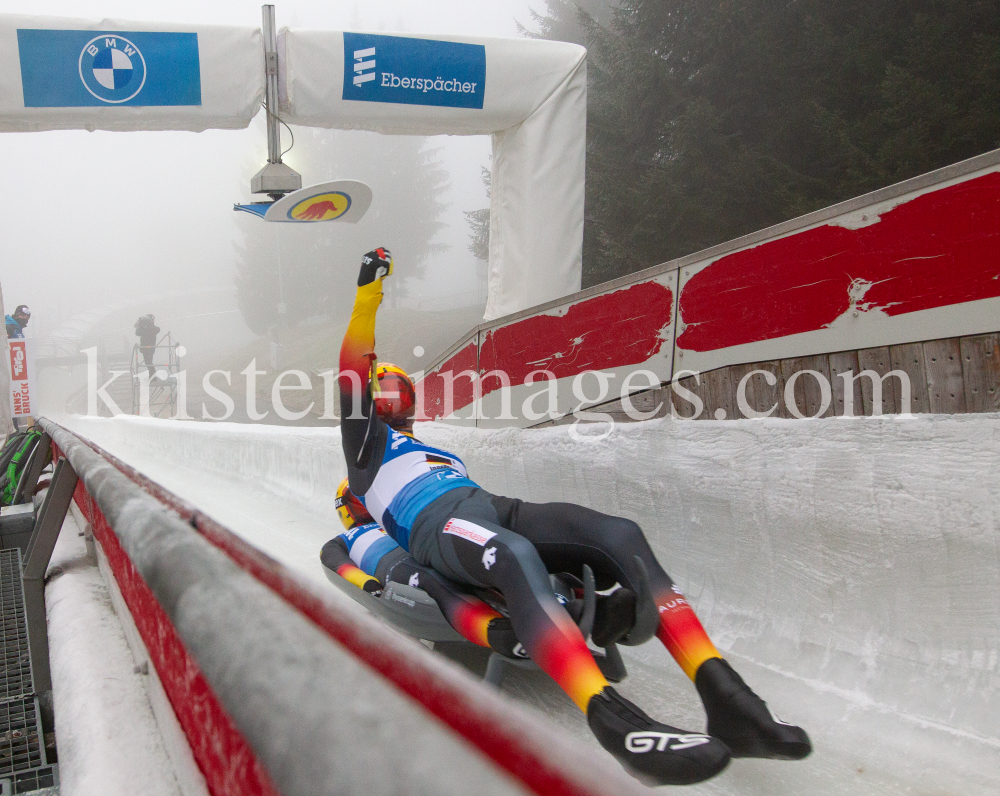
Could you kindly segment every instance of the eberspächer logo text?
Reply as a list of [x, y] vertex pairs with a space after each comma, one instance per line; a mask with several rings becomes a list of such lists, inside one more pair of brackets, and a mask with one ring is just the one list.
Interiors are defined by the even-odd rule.
[[348, 33], [344, 33], [345, 60], [343, 99], [348, 100], [482, 109], [485, 92], [485, 47], [480, 45], [415, 38]]

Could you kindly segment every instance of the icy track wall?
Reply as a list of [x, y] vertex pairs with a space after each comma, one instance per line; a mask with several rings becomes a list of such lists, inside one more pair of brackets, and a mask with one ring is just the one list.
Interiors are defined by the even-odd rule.
[[[659, 559], [682, 587], [723, 651], [733, 652], [856, 705], [1000, 746], [996, 718], [1000, 713], [1000, 492], [995, 476], [1000, 468], [1000, 415], [928, 416], [804, 420], [678, 421], [667, 419], [620, 425], [606, 439], [573, 439], [564, 428], [487, 430], [419, 423], [420, 438], [460, 454], [476, 481], [492, 491], [536, 501], [568, 500], [635, 519], [645, 530]], [[72, 427], [113, 451], [135, 451], [216, 479], [238, 479], [273, 491], [276, 498], [313, 501], [332, 517], [332, 495], [344, 471], [336, 429], [295, 430], [123, 418], [74, 418]]]
[[[75, 497], [144, 645], [143, 657], [149, 660], [212, 796], [351, 794], [465, 794], [472, 782], [484, 796], [523, 794], [636, 796], [645, 790], [606, 760], [593, 760], [578, 743], [503, 700], [485, 686], [367, 616], [349, 616], [331, 605], [329, 592], [318, 591], [180, 499], [58, 425], [41, 420], [55, 447], [80, 477]], [[172, 423], [178, 450], [190, 451], [212, 442], [212, 437], [189, 433], [198, 427]]]
[[[913, 382], [914, 395], [926, 390], [932, 400], [930, 408], [913, 405], [913, 411], [957, 412], [967, 410], [948, 403], [954, 375], [946, 364], [968, 356], [982, 360], [951, 340], [932, 353], [900, 351], [897, 358], [887, 349], [881, 362], [866, 362], [866, 356], [827, 359], [818, 356], [1000, 331], [1000, 149], [695, 254], [479, 326], [430, 366], [418, 387], [427, 419], [441, 418], [486, 427], [529, 426], [548, 418], [528, 417], [521, 407], [542, 385], [524, 385], [532, 372], [535, 379], [556, 378], [559, 413], [615, 400], [693, 372], [706, 373], [701, 394], [711, 409], [727, 407], [727, 417], [735, 417], [733, 394], [743, 375], [753, 368], [736, 369], [748, 362], [777, 375], [779, 396], [787, 364], [792, 372], [813, 369], [833, 384], [831, 414], [843, 397], [842, 381], [831, 371], [903, 369]], [[597, 370], [610, 377], [610, 391], [599, 398], [596, 377], [581, 380], [579, 394], [572, 389], [575, 376]], [[980, 399], [1000, 410], [996, 383], [985, 384], [979, 375]], [[989, 349], [990, 375], [984, 380], [994, 383], [1000, 370], [1000, 353]], [[812, 375], [803, 374], [794, 388], [799, 394], [816, 388]], [[806, 396], [802, 414], [822, 413]], [[858, 385], [854, 412], [861, 414], [862, 396]], [[761, 376], [754, 376], [750, 392], [761, 389]], [[765, 412], [774, 402], [769, 399], [754, 409]], [[513, 411], [504, 412], [505, 394]]]

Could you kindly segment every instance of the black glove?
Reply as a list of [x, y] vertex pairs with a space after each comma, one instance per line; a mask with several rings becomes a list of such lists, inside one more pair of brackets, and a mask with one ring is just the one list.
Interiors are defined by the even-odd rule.
[[377, 278], [383, 278], [392, 273], [393, 260], [390, 251], [384, 248], [379, 248], [365, 254], [362, 258], [362, 263], [357, 283], [358, 287], [369, 284]]

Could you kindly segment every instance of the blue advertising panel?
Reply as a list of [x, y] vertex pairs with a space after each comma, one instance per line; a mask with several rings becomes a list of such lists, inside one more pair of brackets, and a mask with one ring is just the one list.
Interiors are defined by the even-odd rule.
[[201, 82], [197, 33], [183, 32], [102, 32], [90, 30], [17, 29], [24, 107], [79, 107], [112, 105], [135, 106], [180, 106], [201, 105]]
[[482, 109], [485, 94], [486, 58], [484, 45], [369, 34], [350, 33], [344, 32], [344, 78], [342, 99], [347, 100]]

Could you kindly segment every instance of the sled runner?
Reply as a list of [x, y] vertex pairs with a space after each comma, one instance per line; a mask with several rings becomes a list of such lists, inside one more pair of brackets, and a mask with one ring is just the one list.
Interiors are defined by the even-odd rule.
[[[435, 600], [420, 588], [390, 581], [383, 588], [380, 595], [367, 592], [324, 565], [324, 572], [331, 583], [350, 598], [399, 631], [423, 641], [471, 644], [450, 625]], [[554, 592], [566, 603], [585, 638], [589, 639], [593, 626], [596, 604], [595, 578], [590, 567], [583, 565], [583, 580], [567, 573], [550, 576]], [[518, 643], [514, 648], [512, 657], [493, 650], [488, 660], [484, 681], [499, 687], [503, 680], [508, 666], [520, 668], [537, 668]], [[601, 652], [592, 649], [593, 657], [608, 681], [618, 683], [628, 674], [616, 645], [611, 643]], [[481, 599], [502, 614], [506, 615], [506, 607], [501, 595], [493, 590], [469, 589], [469, 593]], [[582, 592], [582, 597], [576, 597], [576, 592]]]

